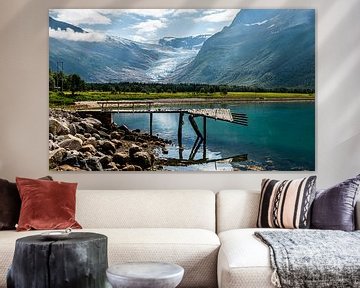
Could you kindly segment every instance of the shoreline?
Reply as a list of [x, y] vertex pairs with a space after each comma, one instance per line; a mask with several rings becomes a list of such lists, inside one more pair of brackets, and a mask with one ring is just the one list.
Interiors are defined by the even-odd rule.
[[[316, 102], [315, 98], [311, 99], [307, 98], [269, 98], [253, 99], [245, 98], [241, 99], [227, 98], [219, 99], [215, 98], [211, 99], [201, 98], [180, 98], [178, 99], [171, 98], [167, 99], [154, 99], [156, 100], [149, 99], [133, 100], [139, 102], [144, 101], [144, 103], [151, 101], [153, 106], [179, 105], [184, 105], [191, 104], [195, 105], [210, 104], [229, 104], [252, 103], [297, 103]], [[78, 101], [73, 105], [68, 105], [64, 107], [79, 108], [84, 109], [96, 109], [102, 106], [97, 102], [108, 102], [106, 101]], [[122, 107], [128, 107], [132, 106], [131, 100], [119, 100], [117, 101], [108, 101], [111, 102], [117, 102], [121, 104], [123, 102]], [[118, 104], [112, 104], [115, 106]]]

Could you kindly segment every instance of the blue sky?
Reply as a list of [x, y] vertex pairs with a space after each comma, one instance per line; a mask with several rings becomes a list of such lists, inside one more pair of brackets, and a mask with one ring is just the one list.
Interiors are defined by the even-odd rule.
[[[192, 35], [209, 34], [213, 34], [221, 30], [225, 26], [229, 25], [240, 10], [238, 9], [53, 9], [49, 11], [49, 15], [57, 20], [66, 22], [80, 27], [92, 33], [94, 37], [86, 39], [98, 39], [95, 41], [100, 41], [105, 38], [101, 36], [107, 34], [142, 42], [156, 43], [160, 39], [164, 37], [183, 37]], [[56, 37], [57, 34], [50, 30], [50, 37]], [[75, 39], [76, 35], [71, 35]]]

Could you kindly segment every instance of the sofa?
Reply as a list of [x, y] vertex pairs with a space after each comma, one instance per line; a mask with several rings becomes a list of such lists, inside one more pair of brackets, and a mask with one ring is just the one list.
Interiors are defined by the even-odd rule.
[[[268, 247], [253, 236], [253, 232], [260, 229], [255, 228], [260, 195], [258, 191], [232, 190], [226, 190], [216, 193], [206, 190], [77, 190], [76, 218], [83, 227], [82, 231], [101, 233], [108, 237], [108, 255], [109, 265], [123, 262], [146, 261], [160, 261], [176, 263], [185, 268], [184, 278], [179, 287], [208, 287], [232, 288], [241, 287], [273, 287], [270, 280], [272, 272], [270, 265], [269, 251]], [[6, 287], [6, 276], [8, 268], [11, 264], [17, 238], [38, 234], [45, 231], [29, 231], [25, 232], [7, 231], [0, 231], [0, 288]], [[357, 205], [357, 223], [360, 224], [360, 205]]]

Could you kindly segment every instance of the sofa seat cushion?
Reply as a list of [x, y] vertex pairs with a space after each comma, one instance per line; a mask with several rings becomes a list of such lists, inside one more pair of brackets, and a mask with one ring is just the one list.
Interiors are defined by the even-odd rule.
[[[118, 229], [87, 229], [77, 230], [80, 232], [91, 232], [103, 234], [108, 237], [108, 255], [109, 265], [113, 265], [117, 263], [143, 261], [159, 261], [175, 263], [183, 267], [185, 270], [184, 278], [179, 287], [216, 287], [216, 270], [218, 251], [220, 244], [219, 239], [215, 233], [208, 230], [199, 229], [153, 228]], [[0, 261], [0, 288], [6, 287], [6, 276], [7, 270], [11, 263], [17, 238], [38, 234], [45, 231], [28, 231], [24, 232], [6, 231], [0, 231]]]
[[254, 236], [254, 231], [271, 230], [275, 229], [255, 228], [250, 228], [248, 229], [237, 229], [221, 232], [219, 235], [221, 246], [219, 253], [218, 264], [218, 278], [219, 288], [256, 287], [271, 288], [275, 287], [271, 283], [272, 270], [270, 264], [270, 257], [269, 248], [262, 242]]

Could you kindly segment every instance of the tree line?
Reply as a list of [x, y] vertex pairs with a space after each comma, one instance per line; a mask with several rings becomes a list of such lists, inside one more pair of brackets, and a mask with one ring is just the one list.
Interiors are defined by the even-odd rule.
[[55, 72], [49, 71], [49, 87], [50, 91], [71, 91], [73, 95], [79, 91], [93, 91], [110, 92], [113, 94], [118, 94], [131, 92], [148, 94], [153, 93], [177, 93], [181, 92], [186, 93], [202, 93], [206, 94], [219, 93], [225, 95], [229, 92], [270, 92], [293, 93], [303, 93], [310, 94], [315, 92], [314, 89], [288, 88], [284, 87], [272, 88], [267, 88], [255, 86], [237, 85], [222, 85], [206, 84], [184, 83], [180, 83], [176, 84], [172, 83], [151, 83], [129, 82], [107, 83], [87, 83], [77, 74], [71, 74], [67, 75], [62, 72]]

